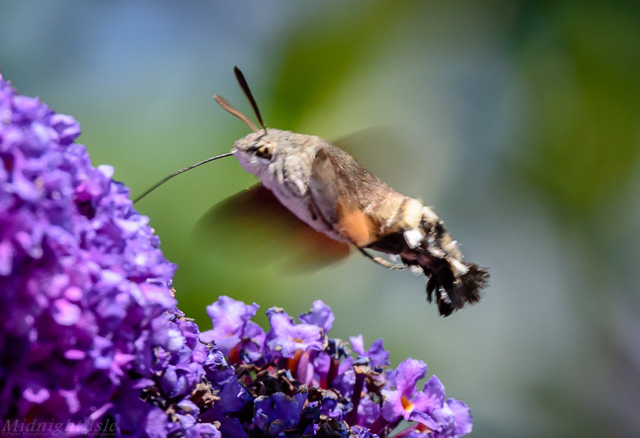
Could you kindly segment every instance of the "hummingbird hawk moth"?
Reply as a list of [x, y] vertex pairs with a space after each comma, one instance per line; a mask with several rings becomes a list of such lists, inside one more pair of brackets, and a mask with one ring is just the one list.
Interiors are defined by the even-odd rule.
[[[434, 295], [440, 315], [447, 316], [467, 303], [473, 304], [480, 299], [480, 290], [487, 285], [489, 275], [487, 270], [475, 264], [463, 261], [463, 256], [439, 217], [419, 200], [400, 194], [364, 168], [348, 153], [319, 137], [266, 127], [244, 75], [236, 66], [234, 72], [239, 84], [251, 105], [260, 125], [256, 126], [248, 117], [233, 107], [222, 97], [215, 95], [214, 99], [227, 111], [245, 122], [253, 132], [234, 143], [231, 152], [207, 159], [167, 176], [134, 200], [138, 201], [174, 176], [211, 161], [228, 156], [235, 156], [244, 169], [258, 177], [262, 185], [287, 209], [307, 225], [334, 240], [357, 248], [364, 256], [389, 269], [399, 270], [407, 268], [424, 274], [428, 279], [426, 287], [427, 299], [432, 302]], [[399, 258], [403, 264], [395, 264], [371, 254], [369, 250], [379, 251]]]

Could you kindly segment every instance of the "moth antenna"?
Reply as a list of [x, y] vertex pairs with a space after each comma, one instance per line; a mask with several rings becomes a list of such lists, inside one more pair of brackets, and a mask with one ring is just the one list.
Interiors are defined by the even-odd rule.
[[236, 66], [234, 66], [234, 71], [236, 78], [244, 93], [249, 101], [260, 124], [260, 125], [264, 130], [266, 135], [267, 130], [266, 126], [263, 120], [256, 102], [251, 92], [248, 84], [243, 74], [240, 69]]
[[229, 102], [222, 97], [218, 95], [213, 95], [215, 101], [224, 109], [231, 114], [237, 117], [247, 124], [253, 132], [257, 132], [259, 130], [254, 123], [245, 115], [238, 110], [233, 107]]
[[134, 205], [135, 204], [160, 186], [174, 177], [180, 174], [199, 166], [215, 160], [233, 155], [232, 152], [227, 153], [212, 157], [209, 158], [184, 168], [173, 173], [164, 178], [155, 184], [133, 200]]

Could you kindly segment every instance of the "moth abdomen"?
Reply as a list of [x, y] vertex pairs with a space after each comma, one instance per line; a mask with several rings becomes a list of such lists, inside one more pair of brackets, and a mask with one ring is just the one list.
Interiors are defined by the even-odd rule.
[[465, 263], [468, 269], [467, 273], [462, 275], [460, 279], [461, 279], [465, 301], [473, 304], [479, 300], [481, 296], [479, 291], [488, 285], [489, 274], [486, 269], [472, 263]]
[[488, 271], [472, 263], [462, 262], [462, 255], [458, 248], [456, 243], [447, 232], [441, 219], [429, 207], [423, 207], [421, 219], [416, 227], [405, 227], [399, 230], [387, 234], [367, 246], [367, 248], [399, 256], [402, 261], [406, 266], [419, 268], [428, 278], [426, 288], [427, 300], [432, 303], [434, 295], [441, 315], [448, 316], [454, 311], [463, 307], [467, 303], [473, 304], [479, 300], [481, 296], [480, 292], [488, 283]]
[[424, 273], [430, 278], [426, 287], [428, 301], [432, 303], [434, 291], [439, 312], [443, 316], [448, 316], [455, 310], [463, 308], [466, 303], [473, 304], [479, 301], [481, 297], [480, 290], [487, 286], [489, 274], [486, 270], [472, 263], [463, 263], [467, 270], [463, 275], [456, 276], [451, 268], [444, 265], [440, 267], [437, 271], [430, 274]]

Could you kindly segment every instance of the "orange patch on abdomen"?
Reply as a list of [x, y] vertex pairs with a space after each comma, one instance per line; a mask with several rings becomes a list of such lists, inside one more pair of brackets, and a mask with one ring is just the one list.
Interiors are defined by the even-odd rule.
[[338, 228], [340, 233], [358, 247], [364, 247], [378, 239], [377, 235], [374, 231], [374, 226], [372, 220], [359, 209], [350, 209], [342, 204], [338, 204]]

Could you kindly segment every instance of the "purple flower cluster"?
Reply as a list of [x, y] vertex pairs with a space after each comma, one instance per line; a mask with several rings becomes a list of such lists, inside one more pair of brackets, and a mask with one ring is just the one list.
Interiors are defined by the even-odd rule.
[[[365, 351], [362, 336], [349, 338], [355, 356], [351, 355], [346, 343], [327, 337], [335, 316], [323, 302], [317, 300], [309, 312], [301, 314], [297, 323], [280, 308], [271, 308], [267, 312], [271, 328], [266, 333], [251, 320], [258, 309], [257, 304], [247, 305], [224, 296], [207, 308], [214, 329], [200, 333], [200, 339], [206, 342], [215, 342], [233, 372], [207, 374], [212, 383], [212, 391], [221, 399], [199, 417], [205, 421], [216, 421], [223, 436], [243, 437], [270, 436], [297, 437], [457, 437], [470, 433], [472, 420], [468, 407], [462, 402], [451, 398], [446, 400], [444, 388], [439, 379], [433, 375], [420, 391], [416, 384], [426, 376], [426, 363], [408, 358], [395, 369], [389, 368], [388, 355], [381, 338]], [[395, 428], [406, 419], [409, 423], [407, 427], [398, 432]]]
[[267, 310], [270, 326], [268, 333], [251, 320], [259, 308], [223, 296], [207, 308], [214, 328], [200, 333], [197, 325], [178, 310], [170, 286], [175, 267], [165, 260], [147, 218], [134, 211], [125, 186], [112, 180], [111, 167], [92, 167], [85, 147], [74, 142], [81, 130], [72, 117], [56, 114], [37, 99], [21, 96], [0, 76], [0, 290], [5, 313], [0, 321], [0, 435], [100, 435], [170, 437], [455, 437], [470, 433], [472, 418], [465, 403], [445, 398], [444, 387], [434, 375], [420, 391], [416, 385], [426, 374], [426, 364], [409, 358], [392, 370], [381, 339], [366, 350], [361, 336], [350, 338], [351, 352], [345, 342], [327, 337], [334, 320], [333, 312], [318, 300], [310, 311], [300, 315], [298, 324], [279, 307]]
[[[60, 429], [78, 434], [109, 431], [120, 434], [163, 436], [182, 429], [195, 432], [195, 407], [190, 400], [193, 390], [202, 379], [209, 351], [198, 339], [198, 328], [177, 311], [170, 287], [175, 266], [166, 261], [158, 247], [160, 242], [147, 224], [149, 219], [133, 210], [126, 186], [111, 180], [112, 170], [109, 166], [92, 167], [86, 148], [74, 142], [81, 131], [73, 117], [56, 114], [36, 98], [21, 96], [0, 76], [0, 294], [4, 308], [0, 329], [0, 434], [60, 433]], [[211, 424], [197, 426], [214, 437], [218, 433]], [[103, 420], [108, 417], [112, 420], [110, 427]]]

